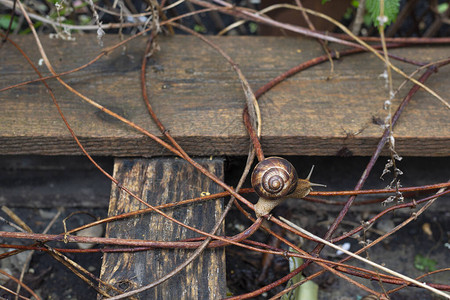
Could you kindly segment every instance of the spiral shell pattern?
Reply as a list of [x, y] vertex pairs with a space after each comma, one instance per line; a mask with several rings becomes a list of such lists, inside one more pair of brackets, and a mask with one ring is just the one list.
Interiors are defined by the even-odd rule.
[[257, 164], [254, 169], [251, 178], [251, 183], [256, 193], [261, 197], [268, 199], [279, 199], [293, 192], [297, 184], [298, 178], [296, 170], [290, 162], [280, 157], [269, 157]]

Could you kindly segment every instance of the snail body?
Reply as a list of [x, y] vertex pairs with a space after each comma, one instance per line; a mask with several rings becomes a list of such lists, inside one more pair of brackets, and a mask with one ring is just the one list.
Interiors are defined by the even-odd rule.
[[281, 203], [287, 198], [302, 198], [309, 194], [312, 189], [311, 186], [320, 185], [309, 182], [309, 178], [311, 174], [305, 179], [299, 179], [296, 171], [293, 165], [285, 159], [280, 157], [268, 157], [256, 165], [252, 173], [251, 179], [251, 183], [255, 191], [260, 197], [254, 208], [257, 217], [260, 217], [269, 214], [271, 210]]

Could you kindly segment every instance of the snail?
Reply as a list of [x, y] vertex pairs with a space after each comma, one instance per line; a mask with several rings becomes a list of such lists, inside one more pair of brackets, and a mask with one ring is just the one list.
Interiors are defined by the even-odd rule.
[[321, 184], [310, 183], [309, 179], [312, 173], [313, 168], [306, 179], [299, 179], [296, 171], [293, 165], [288, 161], [280, 157], [268, 157], [256, 165], [252, 173], [251, 182], [256, 194], [260, 197], [255, 207], [256, 216], [259, 217], [269, 214], [271, 210], [281, 203], [287, 198], [302, 198], [309, 194], [312, 189], [312, 186], [325, 186]]

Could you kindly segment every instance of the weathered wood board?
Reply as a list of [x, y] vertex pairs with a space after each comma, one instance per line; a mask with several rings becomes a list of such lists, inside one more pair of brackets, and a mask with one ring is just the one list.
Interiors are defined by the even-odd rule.
[[[199, 187], [203, 192], [215, 193], [222, 190], [218, 186], [185, 161], [175, 158], [154, 158], [150, 159], [117, 159], [114, 166], [114, 177], [151, 205], [158, 205], [200, 196]], [[223, 249], [206, 249], [201, 256], [174, 277], [154, 288], [139, 294], [137, 299], [219, 299], [224, 297], [226, 284], [225, 273], [225, 253]], [[100, 278], [122, 290], [127, 291], [146, 285], [166, 275], [191, 255], [194, 250], [166, 250], [157, 249], [149, 251], [132, 253], [105, 253]], [[137, 239], [167, 241], [174, 241], [200, 236], [155, 213], [150, 213], [107, 224], [106, 236], [129, 239]], [[186, 224], [208, 232], [213, 228], [222, 211], [222, 203], [219, 199], [165, 210], [166, 213]], [[110, 216], [146, 208], [143, 204], [130, 197], [113, 185], [111, 195], [109, 211]], [[198, 159], [197, 161], [223, 180], [223, 159]], [[217, 234], [223, 234], [223, 226]]]
[[[373, 122], [374, 118], [384, 119], [387, 114], [382, 108], [388, 94], [385, 80], [380, 76], [384, 71], [384, 64], [371, 54], [359, 54], [336, 61], [334, 74], [329, 81], [330, 65], [325, 63], [293, 76], [262, 97], [260, 103], [263, 123], [262, 144], [266, 154], [289, 155], [337, 155], [345, 148], [348, 155], [371, 155], [382, 133], [381, 127]], [[151, 58], [147, 73], [150, 101], [160, 119], [190, 155], [246, 155], [248, 147], [248, 138], [242, 122], [242, 111], [245, 101], [242, 89], [236, 75], [227, 62], [208, 46], [190, 35], [158, 38], [161, 50]], [[58, 114], [44, 86], [39, 82], [0, 93], [0, 154], [24, 154], [65, 155], [81, 153]], [[139, 74], [146, 38], [138, 38], [87, 68], [63, 78], [75, 89], [157, 135], [161, 135], [149, 117], [141, 96]], [[52, 80], [50, 84], [72, 127], [91, 154], [121, 156], [150, 156], [171, 154], [155, 142], [91, 106]], [[255, 90], [291, 67], [323, 54], [320, 45], [314, 40], [290, 37], [209, 37], [237, 62]], [[395, 129], [397, 151], [404, 156], [450, 156], [450, 113], [439, 101], [423, 91], [419, 91], [405, 111]], [[101, 52], [95, 36], [76, 36], [76, 42], [56, 41], [42, 35], [42, 42], [55, 69], [60, 72], [70, 70], [86, 63]], [[12, 44], [5, 44], [1, 50], [0, 61], [0, 89], [22, 81], [38, 78]], [[450, 46], [421, 46], [402, 49], [393, 49], [392, 53], [419, 61], [434, 61], [448, 57]], [[431, 77], [427, 85], [448, 101], [450, 97], [450, 67], [445, 67]], [[40, 56], [31, 36], [12, 36], [37, 64]], [[408, 83], [393, 102], [395, 108], [412, 85]], [[105, 47], [118, 43], [118, 36], [106, 36]], [[407, 74], [414, 70], [412, 66], [394, 61]], [[394, 87], [398, 86], [404, 79], [394, 73]], [[45, 66], [39, 66], [40, 70], [48, 75]], [[330, 46], [335, 49], [342, 49], [334, 44]]]

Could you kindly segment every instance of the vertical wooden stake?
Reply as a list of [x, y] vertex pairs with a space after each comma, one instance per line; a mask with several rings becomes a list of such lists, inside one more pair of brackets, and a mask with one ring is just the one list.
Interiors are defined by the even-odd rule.
[[[154, 158], [150, 159], [115, 159], [114, 176], [124, 185], [150, 204], [154, 206], [200, 196], [202, 192], [212, 194], [223, 190], [185, 161], [177, 158]], [[224, 249], [206, 249], [202, 255], [177, 275], [155, 288], [146, 291], [138, 295], [137, 299], [218, 299], [225, 296], [226, 283], [225, 274], [225, 256]], [[193, 250], [166, 250], [156, 249], [151, 251], [132, 253], [106, 253], [103, 258], [101, 273], [101, 279], [124, 291], [128, 291], [148, 284], [162, 277], [175, 268], [191, 254]], [[111, 223], [107, 225], [106, 236], [128, 239], [174, 241], [198, 236], [199, 235], [168, 220], [156, 213], [149, 213]], [[217, 199], [165, 210], [165, 212], [184, 223], [208, 232], [212, 229], [223, 209], [221, 199]], [[143, 205], [113, 185], [109, 205], [109, 216], [120, 214], [145, 208]], [[197, 161], [219, 177], [223, 179], [223, 163], [221, 159], [198, 159]], [[223, 226], [218, 234], [224, 234]], [[113, 291], [107, 291], [113, 296]]]

